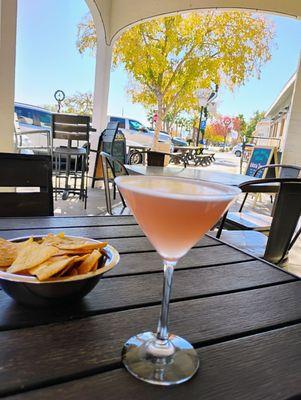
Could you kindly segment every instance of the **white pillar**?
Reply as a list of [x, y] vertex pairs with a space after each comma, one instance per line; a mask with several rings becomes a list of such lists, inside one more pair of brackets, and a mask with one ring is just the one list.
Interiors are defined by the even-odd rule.
[[107, 118], [108, 100], [110, 81], [110, 76], [112, 53], [112, 47], [105, 44], [105, 41], [98, 39], [97, 51], [96, 56], [95, 78], [94, 95], [93, 118], [93, 125], [96, 129], [101, 130], [105, 128], [107, 124]]
[[283, 153], [282, 162], [288, 164], [301, 165], [301, 54], [300, 57], [293, 94], [288, 117], [288, 123], [286, 124]]
[[[92, 132], [90, 135], [90, 141], [91, 149], [97, 149], [100, 133], [104, 130], [107, 124], [108, 102], [110, 79], [110, 75], [112, 55], [112, 46], [108, 46], [105, 41], [104, 34], [103, 32], [98, 35], [98, 40], [96, 56], [95, 77], [93, 109], [92, 125], [97, 131], [96, 133]], [[89, 176], [93, 175], [95, 160], [95, 153], [91, 152], [89, 159]]]
[[17, 10], [17, 0], [0, 0], [0, 152], [12, 152], [14, 147], [13, 143], [14, 121], [14, 101], [15, 79], [15, 64], [16, 42], [16, 32]]

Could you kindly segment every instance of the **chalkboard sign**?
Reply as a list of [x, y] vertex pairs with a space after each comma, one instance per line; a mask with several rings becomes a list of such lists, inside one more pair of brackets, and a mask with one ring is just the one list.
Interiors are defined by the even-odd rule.
[[[124, 135], [118, 128], [119, 122], [109, 122], [106, 129], [102, 133], [99, 140], [92, 182], [92, 188], [95, 184], [95, 181], [103, 179], [103, 173], [102, 162], [100, 154], [102, 150], [103, 151], [113, 156], [119, 160], [123, 165], [126, 160], [126, 140]], [[115, 171], [118, 175], [120, 168], [116, 163], [114, 165]]]
[[[253, 149], [247, 168], [247, 169], [245, 174], [249, 176], [254, 176], [255, 173], [258, 168], [264, 166], [264, 165], [273, 164], [277, 163], [277, 151], [275, 147], [271, 147], [257, 146]], [[264, 178], [267, 172], [267, 170], [260, 170], [256, 176], [256, 177], [260, 178]]]

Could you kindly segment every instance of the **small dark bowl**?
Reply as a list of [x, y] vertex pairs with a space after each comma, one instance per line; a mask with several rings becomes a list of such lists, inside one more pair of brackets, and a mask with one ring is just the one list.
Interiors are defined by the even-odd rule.
[[[109, 245], [104, 248], [108, 256], [104, 266], [98, 270], [85, 274], [68, 277], [54, 278], [41, 282], [36, 277], [32, 276], [13, 274], [2, 271], [0, 271], [0, 283], [4, 291], [17, 302], [27, 306], [38, 307], [46, 307], [60, 305], [75, 301], [80, 299], [90, 292], [96, 286], [103, 274], [114, 267], [119, 261], [119, 254], [116, 249]], [[26, 240], [30, 237], [23, 237], [10, 240], [15, 243]], [[98, 242], [92, 239], [82, 238], [92, 242]], [[38, 240], [43, 236], [35, 236], [34, 239]]]

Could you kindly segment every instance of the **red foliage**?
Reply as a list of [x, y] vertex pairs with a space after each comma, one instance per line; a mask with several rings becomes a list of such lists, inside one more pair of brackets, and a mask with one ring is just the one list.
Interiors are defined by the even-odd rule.
[[220, 118], [214, 121], [211, 125], [213, 133], [218, 136], [222, 136], [224, 139], [232, 130], [236, 131], [240, 131], [240, 123], [241, 123], [238, 117], [230, 118], [232, 117], [225, 116], [221, 116]]
[[240, 132], [241, 128], [241, 121], [238, 117], [234, 117], [233, 119], [232, 117], [232, 130], [237, 131], [235, 132]]

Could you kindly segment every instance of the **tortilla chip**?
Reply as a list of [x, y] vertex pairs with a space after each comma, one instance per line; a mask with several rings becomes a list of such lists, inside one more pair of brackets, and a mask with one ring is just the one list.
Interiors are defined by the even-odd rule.
[[72, 257], [63, 256], [59, 257], [52, 257], [46, 261], [39, 265], [35, 267], [30, 269], [30, 273], [37, 276], [37, 278], [41, 281], [47, 280], [48, 279], [62, 270], [70, 263], [74, 264], [73, 263], [73, 262], [76, 257], [76, 256]]
[[[58, 277], [69, 275], [72, 269], [76, 269], [75, 264], [78, 265], [78, 262], [80, 262], [84, 260], [88, 257], [88, 254], [86, 254], [82, 256], [76, 256], [69, 258], [71, 260], [69, 264], [58, 274]], [[58, 256], [56, 256], [52, 258], [56, 258]]]
[[57, 235], [49, 234], [43, 238], [42, 242], [43, 244], [52, 245], [62, 250], [75, 251], [79, 250], [81, 252], [87, 253], [95, 249], [100, 249], [104, 248], [107, 244], [106, 242], [92, 242], [86, 239], [79, 238], [67, 237], [62, 233]]
[[18, 253], [18, 246], [14, 243], [1, 238], [0, 239], [0, 267], [8, 267], [14, 262], [17, 257]]
[[91, 269], [91, 271], [96, 271], [98, 266], [98, 262], [97, 260]]
[[58, 249], [58, 253], [57, 254], [58, 256], [65, 255], [78, 255], [83, 256], [91, 253], [91, 250], [87, 249], [73, 250], [64, 250]]
[[68, 244], [72, 244], [76, 243], [77, 244], [81, 244], [86, 242], [86, 239], [76, 238], [65, 237], [64, 233], [61, 233], [56, 235], [52, 234], [49, 234], [41, 240], [43, 244], [53, 245], [58, 246], [56, 245]]
[[14, 243], [18, 246], [17, 247], [21, 248], [26, 246], [34, 241], [33, 238], [34, 237], [31, 237], [25, 241], [20, 242], [16, 242]]
[[44, 262], [54, 255], [58, 253], [58, 249], [55, 247], [42, 245], [35, 242], [26, 244], [28, 245], [22, 247], [18, 253], [17, 257], [8, 269], [7, 272], [14, 273], [33, 268], [34, 267]]
[[75, 243], [67, 244], [61, 244], [57, 245], [58, 248], [62, 250], [76, 250], [77, 252], [80, 251], [89, 252], [95, 249], [99, 249], [100, 250], [108, 244], [105, 242], [94, 242], [96, 243], [88, 242], [84, 242], [86, 243], [79, 244]]
[[70, 276], [74, 276], [78, 275], [78, 272], [76, 268], [74, 268], [70, 270], [68, 274]]
[[88, 256], [79, 266], [77, 269], [78, 273], [80, 274], [84, 274], [90, 272], [97, 262], [98, 265], [98, 261], [101, 256], [101, 253], [97, 250], [92, 250], [94, 251], [90, 254]]

